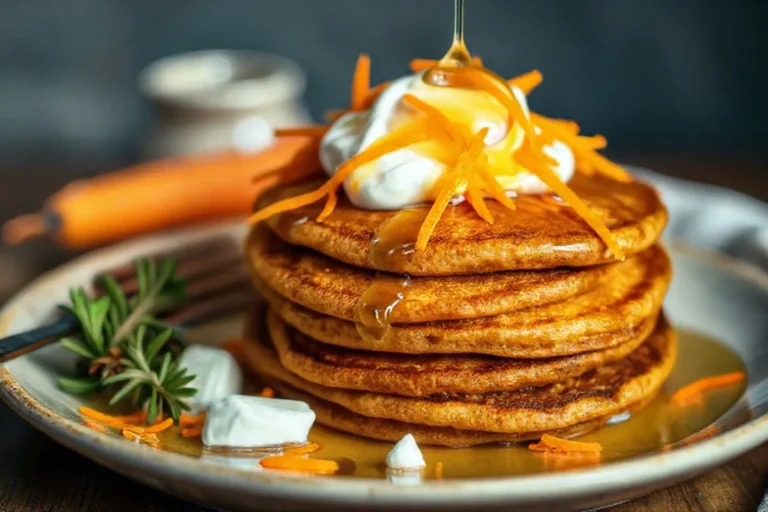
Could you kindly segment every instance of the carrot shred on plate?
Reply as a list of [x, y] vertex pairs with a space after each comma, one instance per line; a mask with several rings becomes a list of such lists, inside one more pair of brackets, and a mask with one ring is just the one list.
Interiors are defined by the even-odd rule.
[[265, 468], [286, 471], [313, 473], [330, 474], [334, 473], [339, 470], [338, 462], [331, 460], [313, 459], [295, 455], [279, 455], [264, 458], [260, 461], [260, 465]]
[[148, 427], [140, 427], [140, 429], [143, 433], [147, 433], [151, 434], [158, 433], [162, 432], [173, 426], [174, 422], [173, 418], [167, 418], [161, 421], [160, 422]]
[[439, 480], [443, 478], [444, 466], [443, 462], [442, 461], [438, 461], [435, 466], [435, 478]]
[[82, 406], [78, 409], [80, 414], [89, 419], [97, 421], [110, 426], [119, 427], [144, 422], [146, 418], [146, 414], [142, 411], [138, 411], [128, 415], [109, 415], [88, 407]]
[[581, 442], [558, 438], [548, 434], [544, 434], [538, 443], [530, 444], [529, 449], [533, 451], [551, 451], [571, 453], [576, 452], [593, 453], [602, 452], [602, 447], [599, 443], [591, 442]]
[[187, 438], [195, 437], [199, 437], [202, 433], [203, 429], [203, 424], [199, 423], [189, 427], [183, 428], [180, 433], [181, 436]]
[[524, 94], [529, 95], [537, 86], [541, 84], [543, 80], [543, 76], [539, 70], [532, 70], [530, 72], [520, 75], [508, 80], [508, 85], [518, 87]]
[[283, 455], [289, 455], [294, 456], [307, 455], [315, 452], [320, 449], [320, 445], [313, 443], [309, 443], [304, 445], [289, 449], [285, 451]]
[[206, 413], [204, 412], [197, 415], [191, 415], [184, 413], [180, 414], [179, 425], [184, 426], [200, 424], [204, 423], [206, 418]]
[[719, 375], [700, 379], [678, 390], [671, 396], [670, 401], [676, 403], [681, 403], [689, 400], [694, 397], [698, 396], [702, 393], [711, 389], [739, 383], [745, 380], [746, 376], [744, 372], [732, 372], [725, 374]]

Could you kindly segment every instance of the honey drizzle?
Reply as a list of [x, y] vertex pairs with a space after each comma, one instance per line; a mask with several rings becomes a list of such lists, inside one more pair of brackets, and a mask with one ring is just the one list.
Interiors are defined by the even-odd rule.
[[[363, 293], [357, 303], [358, 321], [357, 330], [364, 342], [369, 345], [374, 345], [386, 339], [390, 332], [394, 310], [405, 299], [408, 286], [410, 282], [410, 276], [403, 274], [395, 274], [378, 271], [369, 286]], [[398, 260], [415, 251], [415, 241], [420, 227], [426, 215], [424, 209], [406, 209], [398, 212], [379, 227], [371, 243], [368, 256], [370, 266], [379, 270], [391, 269]]]

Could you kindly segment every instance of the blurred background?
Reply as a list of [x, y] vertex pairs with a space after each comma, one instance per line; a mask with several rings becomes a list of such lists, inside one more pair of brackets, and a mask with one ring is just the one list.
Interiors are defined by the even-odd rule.
[[[154, 119], [151, 107], [138, 93], [137, 76], [150, 62], [164, 56], [201, 49], [241, 49], [277, 53], [296, 61], [309, 78], [305, 101], [317, 121], [325, 109], [346, 106], [352, 68], [359, 51], [372, 55], [374, 83], [404, 74], [411, 57], [440, 57], [449, 44], [452, 19], [452, 0], [73, 0], [1, 0], [0, 5], [0, 162], [28, 164], [34, 161], [86, 159], [105, 165], [122, 165], [137, 158]], [[768, 2], [760, 0], [578, 0], [467, 0], [466, 36], [471, 50], [485, 59], [487, 65], [506, 77], [539, 67], [546, 79], [531, 99], [538, 111], [577, 119], [585, 130], [606, 133], [614, 153], [703, 152], [758, 154], [768, 137], [768, 105], [763, 78], [768, 58]]]
[[[44, 198], [72, 179], [125, 166], [146, 158], [149, 139], [156, 135], [159, 120], [180, 119], [176, 109], [157, 106], [137, 81], [142, 70], [159, 58], [197, 50], [222, 49], [257, 51], [282, 55], [295, 62], [306, 77], [306, 90], [301, 77], [252, 95], [277, 94], [290, 83], [298, 96], [293, 101], [319, 122], [325, 109], [347, 106], [352, 68], [359, 52], [371, 54], [373, 84], [405, 74], [411, 57], [440, 58], [451, 40], [452, 0], [0, 0], [0, 221], [37, 208]], [[469, 48], [498, 73], [509, 77], [538, 67], [546, 79], [530, 98], [534, 108], [545, 114], [574, 118], [588, 132], [604, 133], [609, 139], [609, 156], [690, 179], [721, 184], [768, 200], [766, 142], [768, 138], [768, 104], [764, 79], [768, 53], [768, 2], [761, 0], [467, 0], [466, 31]], [[31, 268], [44, 268], [65, 258], [60, 252], [28, 249], [22, 261]], [[11, 251], [0, 248], [0, 265]], [[50, 249], [43, 241], [31, 246]]]

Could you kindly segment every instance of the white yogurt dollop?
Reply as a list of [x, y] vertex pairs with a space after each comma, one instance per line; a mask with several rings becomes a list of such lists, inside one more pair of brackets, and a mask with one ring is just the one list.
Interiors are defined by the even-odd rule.
[[242, 393], [243, 379], [241, 369], [231, 354], [225, 350], [201, 345], [192, 345], [185, 349], [180, 360], [181, 367], [187, 368], [189, 374], [197, 376], [188, 386], [197, 389], [196, 395], [188, 399], [187, 403], [190, 405], [193, 414], [197, 414], [206, 410], [212, 402], [227, 396]]
[[301, 401], [238, 395], [232, 395], [214, 402], [208, 409], [202, 435], [202, 441], [207, 446], [252, 448], [290, 443], [303, 443], [307, 441], [308, 433], [315, 420], [315, 414], [307, 404]]
[[423, 456], [412, 434], [406, 434], [393, 448], [386, 457], [387, 466], [391, 469], [401, 469], [405, 470], [412, 469], [419, 469], [426, 466]]
[[[363, 209], [394, 210], [431, 201], [432, 188], [445, 170], [444, 164], [411, 148], [405, 148], [385, 155], [370, 163], [357, 169], [344, 182], [345, 192], [353, 204]], [[425, 93], [420, 74], [404, 77], [394, 81], [379, 97], [369, 111], [348, 113], [337, 120], [322, 140], [320, 150], [320, 161], [327, 174], [333, 175], [342, 164], [363, 151], [380, 138], [390, 132], [394, 120], [402, 117], [401, 100], [406, 93]], [[539, 194], [550, 190], [539, 178], [526, 171], [505, 176], [499, 175], [497, 179], [503, 188], [512, 194]], [[572, 152], [565, 144], [555, 141], [553, 145], [544, 147], [545, 152], [557, 160], [558, 165], [553, 169], [562, 181], [567, 182], [575, 173], [575, 161]], [[494, 125], [478, 118], [470, 128], [474, 133], [482, 127], [491, 128], [485, 141], [487, 149], [499, 148], [511, 141], [504, 139], [506, 124]], [[525, 95], [516, 87], [511, 88], [527, 116], [529, 112]], [[521, 138], [513, 144], [512, 149], [517, 149], [522, 142]], [[430, 102], [428, 96], [420, 99]]]

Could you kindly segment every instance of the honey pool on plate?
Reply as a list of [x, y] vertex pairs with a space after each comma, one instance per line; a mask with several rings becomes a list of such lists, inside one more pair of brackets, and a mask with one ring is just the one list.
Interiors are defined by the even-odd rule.
[[[744, 383], [718, 388], [706, 392], [701, 401], [682, 404], [669, 404], [669, 397], [675, 390], [704, 377], [745, 370], [742, 360], [722, 342], [683, 330], [678, 330], [679, 356], [676, 365], [663, 390], [650, 404], [621, 423], [612, 424], [577, 439], [598, 442], [604, 447], [599, 459], [589, 454], [555, 454], [529, 451], [525, 445], [490, 445], [467, 448], [446, 448], [421, 446], [427, 463], [424, 479], [434, 478], [434, 466], [439, 461], [444, 464], [443, 478], [476, 478], [509, 476], [556, 471], [609, 463], [664, 450], [703, 431], [736, 403], [744, 391]], [[322, 446], [316, 457], [340, 460], [340, 476], [362, 478], [386, 478], [385, 457], [394, 444], [361, 438], [317, 425], [312, 430], [308, 439]], [[242, 469], [259, 470], [258, 459], [264, 453], [244, 454], [233, 456], [205, 450], [199, 439], [181, 438], [174, 429], [160, 435], [164, 449], [207, 459], [216, 464], [225, 464]], [[221, 331], [230, 331], [237, 325], [242, 325], [242, 319], [233, 318], [225, 322], [218, 321], [215, 330], [205, 326], [203, 331], [189, 334], [193, 341], [203, 337], [197, 335], [204, 331], [206, 339], [217, 331], [215, 339], [222, 339]]]

